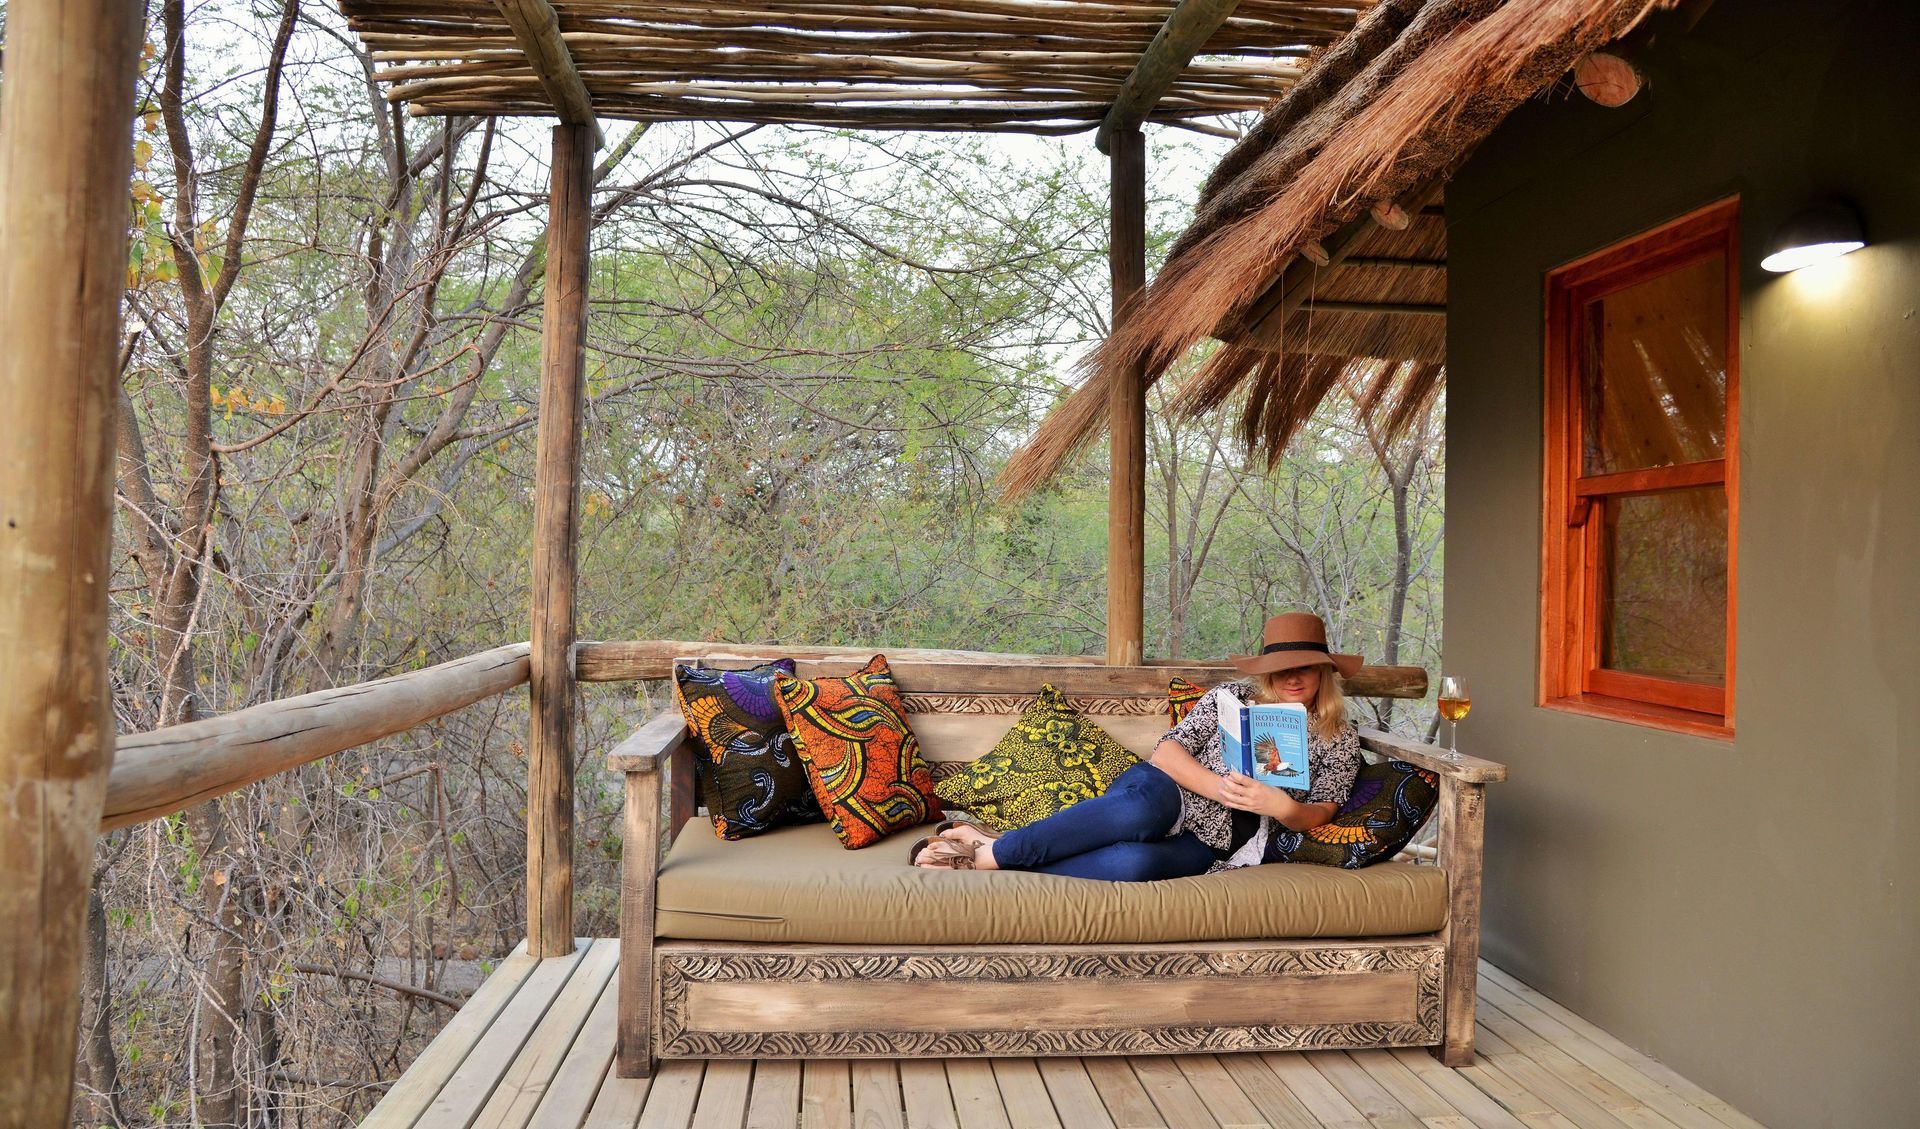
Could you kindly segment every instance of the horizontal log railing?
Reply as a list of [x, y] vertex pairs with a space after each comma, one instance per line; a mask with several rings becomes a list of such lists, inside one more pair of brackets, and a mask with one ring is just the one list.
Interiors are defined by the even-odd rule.
[[[260, 704], [230, 714], [118, 738], [101, 825], [103, 832], [151, 820], [299, 766], [404, 731], [528, 682], [529, 645], [517, 642], [412, 672]], [[1047, 681], [1069, 694], [1086, 696], [1138, 685], [1144, 668], [1108, 667], [1101, 658], [914, 648], [884, 648], [906, 688], [934, 694], [953, 686], [986, 693], [1030, 694]], [[794, 657], [803, 676], [849, 672], [877, 652], [874, 647], [814, 647], [661, 640], [577, 642], [573, 653], [580, 682], [652, 681], [670, 678], [674, 659], [693, 657], [722, 664]], [[1350, 695], [1417, 699], [1426, 693], [1427, 675], [1421, 667], [1364, 667], [1345, 683]], [[1152, 678], [1182, 676], [1201, 685], [1237, 676], [1232, 666], [1216, 663], [1161, 662], [1148, 664]]]
[[406, 730], [525, 683], [529, 675], [529, 644], [518, 642], [408, 673], [269, 702], [216, 717], [119, 738], [102, 818], [102, 831], [157, 818], [295, 767]]
[[[795, 658], [803, 674], [844, 672], [848, 663], [861, 664], [876, 653], [884, 653], [910, 691], [940, 692], [942, 669], [981, 665], [1004, 665], [1008, 671], [983, 681], [979, 671], [964, 670], [964, 687], [978, 692], [1033, 693], [1041, 682], [1052, 682], [1068, 694], [1096, 695], [1111, 684], [1115, 672], [1140, 668], [1111, 668], [1098, 656], [1068, 656], [911, 648], [788, 646], [710, 642], [646, 640], [609, 642], [585, 641], [576, 644], [576, 676], [581, 683], [666, 679], [676, 658], [698, 658], [709, 661], [763, 661], [778, 657]], [[1343, 682], [1348, 696], [1417, 699], [1427, 694], [1428, 672], [1417, 666], [1365, 666]], [[1160, 660], [1144, 664], [1168, 678], [1179, 676], [1203, 685], [1241, 676], [1228, 664]]]

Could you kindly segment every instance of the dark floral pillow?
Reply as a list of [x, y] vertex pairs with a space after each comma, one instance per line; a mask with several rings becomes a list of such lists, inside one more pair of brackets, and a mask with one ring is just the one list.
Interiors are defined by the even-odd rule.
[[782, 658], [744, 671], [727, 671], [675, 664], [674, 683], [678, 705], [695, 739], [693, 747], [699, 791], [719, 837], [733, 841], [791, 823], [818, 822], [824, 818], [774, 695], [774, 677], [793, 674], [794, 661]]
[[1140, 760], [1091, 720], [1074, 709], [1061, 691], [1049, 683], [992, 749], [966, 766], [965, 771], [937, 783], [935, 793], [950, 805], [966, 812], [989, 829], [1003, 831], [1026, 826], [1085, 799], [1103, 794], [1118, 775]]
[[1205, 694], [1206, 690], [1181, 677], [1175, 677], [1169, 680], [1167, 697], [1170, 722], [1171, 726], [1178, 726], [1191, 712]]
[[1438, 803], [1438, 775], [1406, 762], [1389, 760], [1364, 765], [1357, 774], [1351, 795], [1329, 823], [1302, 833], [1277, 826], [1266, 847], [1263, 861], [1311, 863], [1357, 869], [1393, 857], [1418, 833]]

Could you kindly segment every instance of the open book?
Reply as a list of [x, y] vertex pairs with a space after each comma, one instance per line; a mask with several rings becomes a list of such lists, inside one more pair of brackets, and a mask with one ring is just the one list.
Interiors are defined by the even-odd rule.
[[1311, 772], [1308, 756], [1308, 716], [1303, 704], [1242, 704], [1223, 694], [1219, 711], [1223, 761], [1229, 770], [1237, 771], [1268, 785], [1298, 790], [1310, 788]]

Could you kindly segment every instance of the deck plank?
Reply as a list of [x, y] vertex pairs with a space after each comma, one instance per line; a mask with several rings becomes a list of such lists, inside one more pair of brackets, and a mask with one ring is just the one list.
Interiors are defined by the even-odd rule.
[[528, 954], [522, 940], [459, 1009], [362, 1122], [361, 1129], [406, 1129], [414, 1124], [488, 1030], [540, 962]]
[[709, 1061], [705, 1071], [691, 1123], [692, 1129], [741, 1129], [747, 1114], [754, 1063], [750, 1060]]
[[1129, 1062], [1123, 1058], [1102, 1056], [1084, 1059], [1083, 1064], [1108, 1113], [1118, 1129], [1168, 1129], [1167, 1123], [1136, 1076]]
[[612, 976], [618, 961], [618, 942], [609, 938], [593, 941], [494, 1088], [493, 1093], [474, 1120], [470, 1129], [525, 1129]]
[[[1523, 1025], [1484, 999], [1479, 1012], [1481, 1022], [1515, 1050], [1607, 1110], [1624, 1123], [1645, 1129], [1680, 1129], [1678, 1124], [1639, 1098], [1578, 1061], [1547, 1039]], [[1707, 1115], [1695, 1111], [1703, 1120]]]
[[1063, 1125], [1064, 1129], [1116, 1129], [1115, 1121], [1107, 1110], [1082, 1061], [1071, 1058], [1046, 1058], [1037, 1061], [1037, 1067]]
[[1050, 1094], [1032, 1058], [997, 1058], [991, 1063], [995, 1080], [1000, 1091], [1004, 1108], [1013, 1129], [1064, 1129]]
[[855, 1060], [851, 1066], [853, 1124], [856, 1129], [904, 1129], [905, 1121], [901, 1084], [896, 1063], [892, 1060]]
[[790, 1060], [769, 1060], [755, 1063], [750, 1100], [745, 1129], [798, 1129], [800, 1118], [801, 1063]]
[[898, 1067], [907, 1125], [911, 1129], [959, 1129], [958, 1117], [950, 1092], [944, 1065], [937, 1060], [910, 1059], [901, 1061]]
[[985, 1059], [948, 1059], [945, 1065], [950, 1090], [961, 1129], [1012, 1129], [991, 1067]]
[[1510, 1106], [1491, 1095], [1460, 1071], [1441, 1064], [1427, 1050], [1415, 1048], [1394, 1048], [1385, 1052], [1470, 1118], [1478, 1129], [1528, 1129], [1527, 1123], [1521, 1120]]
[[[578, 1129], [586, 1118], [608, 1074], [616, 1050], [618, 993], [617, 982], [610, 978], [578, 1036], [528, 1124], [528, 1129]], [[636, 1120], [640, 1106], [633, 1110]]]
[[1419, 1118], [1345, 1053], [1338, 1051], [1314, 1051], [1305, 1054], [1306, 1060], [1354, 1106], [1374, 1129], [1427, 1129]]
[[507, 1006], [503, 1007], [472, 1050], [446, 1080], [415, 1124], [422, 1129], [466, 1129], [492, 1096], [494, 1090], [586, 953], [589, 945], [581, 941], [572, 955], [540, 959]]
[[1493, 1099], [1531, 1129], [1580, 1129], [1572, 1121], [1523, 1085], [1511, 1079], [1492, 1062], [1484, 1051], [1478, 1051], [1474, 1065], [1458, 1068], [1458, 1074], [1468, 1080], [1480, 1091]]
[[634, 1129], [643, 1111], [652, 1082], [650, 1078], [628, 1079], [617, 1078], [609, 1074], [603, 1080], [581, 1129]]
[[1277, 1077], [1326, 1129], [1371, 1129], [1363, 1113], [1298, 1052], [1269, 1052], [1261, 1056]]
[[[1597, 1098], [1583, 1091], [1577, 1083], [1565, 1080], [1509, 1044], [1481, 1020], [1476, 1027], [1476, 1042], [1483, 1047], [1486, 1060], [1514, 1081], [1531, 1091], [1556, 1111], [1583, 1129], [1637, 1129], [1642, 1123], [1631, 1115], [1624, 1117], [1603, 1105]], [[1660, 1119], [1646, 1129], [1672, 1129], [1671, 1123]]]
[[1131, 1056], [1129, 1061], [1142, 1086], [1172, 1129], [1217, 1129], [1218, 1124], [1204, 1102], [1170, 1056]]
[[1676, 1072], [1666, 1064], [1633, 1048], [1512, 975], [1483, 960], [1478, 964], [1482, 975], [1528, 1002], [1619, 1062], [1673, 1091], [1691, 1104], [1705, 1111], [1731, 1129], [1766, 1129], [1760, 1123]]
[[1729, 1123], [1682, 1093], [1609, 1052], [1591, 1037], [1558, 1019], [1496, 979], [1488, 978], [1482, 984], [1482, 1006], [1494, 1007], [1548, 1041], [1569, 1056], [1647, 1104], [1684, 1129], [1727, 1129]]
[[689, 1129], [703, 1079], [705, 1063], [700, 1060], [673, 1060], [661, 1064], [657, 1070], [642, 1114], [638, 1122], [639, 1129]]
[[1236, 1084], [1275, 1129], [1319, 1129], [1320, 1122], [1291, 1092], [1258, 1054], [1233, 1054], [1221, 1056], [1220, 1062]]
[[803, 1065], [801, 1129], [852, 1129], [851, 1078], [849, 1065], [846, 1060], [807, 1060]]
[[1174, 1056], [1174, 1061], [1222, 1129], [1270, 1129], [1268, 1121], [1215, 1056], [1207, 1054]]
[[[1384, 1049], [1345, 1051], [1348, 1058], [1399, 1102], [1428, 1129], [1475, 1129], [1475, 1120]], [[1507, 1121], [1494, 1129], [1524, 1129], [1503, 1110], [1498, 1111]]]

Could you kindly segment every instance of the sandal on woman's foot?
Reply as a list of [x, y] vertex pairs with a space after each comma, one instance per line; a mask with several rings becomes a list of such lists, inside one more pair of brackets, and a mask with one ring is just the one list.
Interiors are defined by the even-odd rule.
[[931, 868], [942, 867], [957, 870], [974, 870], [975, 849], [972, 845], [941, 836], [932, 836], [917, 841], [910, 850], [910, 866]]

